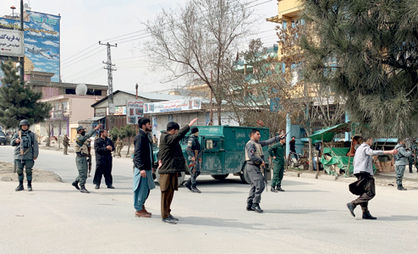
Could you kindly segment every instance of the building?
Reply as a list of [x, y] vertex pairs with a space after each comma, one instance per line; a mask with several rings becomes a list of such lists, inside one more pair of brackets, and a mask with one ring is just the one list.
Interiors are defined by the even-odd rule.
[[51, 104], [52, 108], [49, 119], [42, 123], [35, 124], [33, 127], [34, 132], [41, 138], [51, 136], [56, 137], [64, 135], [68, 135], [71, 141], [74, 141], [76, 134], [76, 130], [79, 121], [94, 117], [94, 110], [89, 106], [102, 98], [107, 94], [107, 86], [102, 85], [86, 84], [86, 88], [85, 93], [76, 95], [76, 88], [80, 84], [59, 82], [52, 82], [50, 79], [52, 75], [44, 72], [32, 72], [26, 76], [27, 85], [35, 91], [43, 93], [41, 101]]
[[[183, 96], [172, 95], [157, 93], [148, 93], [142, 92], [140, 93], [117, 90], [113, 93], [113, 103], [115, 106], [115, 114], [109, 118], [108, 105], [109, 96], [104, 97], [96, 102], [91, 104], [91, 108], [93, 109], [93, 117], [84, 122], [88, 124], [96, 124], [100, 123], [107, 129], [113, 128], [113, 126], [118, 127], [122, 127], [128, 124], [127, 116], [129, 115], [128, 108], [128, 104], [137, 102], [144, 103], [167, 101], [168, 100], [183, 99]], [[137, 115], [135, 111], [136, 116], [143, 114], [143, 108]], [[136, 120], [132, 121], [136, 123]]]

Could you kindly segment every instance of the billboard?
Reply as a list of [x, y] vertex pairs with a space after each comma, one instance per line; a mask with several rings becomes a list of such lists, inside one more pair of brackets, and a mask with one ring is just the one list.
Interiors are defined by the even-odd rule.
[[[25, 60], [25, 70], [29, 67], [31, 71], [46, 72], [54, 74], [50, 81], [59, 82], [60, 78], [60, 16], [30, 11], [26, 11], [24, 26], [24, 38]], [[20, 20], [0, 18], [0, 28], [5, 29], [13, 29], [18, 30], [20, 27]]]
[[152, 103], [145, 103], [144, 108], [144, 114], [157, 113], [171, 112], [180, 111], [197, 110], [201, 109], [201, 99], [187, 99], [183, 100], [175, 100], [167, 101]]
[[130, 124], [137, 124], [139, 118], [142, 118], [144, 115], [144, 102], [142, 101], [129, 101], [131, 102], [127, 102], [126, 113], [127, 119], [127, 123]]
[[0, 27], [0, 56], [22, 57], [24, 54], [24, 44], [23, 39], [24, 41], [23, 33], [22, 31], [6, 29], [1, 29]]

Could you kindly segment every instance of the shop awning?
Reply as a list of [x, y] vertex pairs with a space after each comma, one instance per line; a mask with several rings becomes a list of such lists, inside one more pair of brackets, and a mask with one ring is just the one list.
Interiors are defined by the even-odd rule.
[[351, 129], [351, 122], [346, 122], [348, 123], [343, 123], [320, 130], [312, 134], [309, 138], [312, 139], [312, 143], [319, 142], [317, 141], [331, 142], [336, 134], [338, 133], [349, 132]]

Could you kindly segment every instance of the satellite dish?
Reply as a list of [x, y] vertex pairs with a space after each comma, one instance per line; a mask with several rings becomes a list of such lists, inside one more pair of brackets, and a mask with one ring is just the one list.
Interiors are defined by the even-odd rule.
[[87, 89], [87, 86], [84, 84], [78, 84], [76, 88], [76, 95], [82, 96], [86, 95], [88, 87]]

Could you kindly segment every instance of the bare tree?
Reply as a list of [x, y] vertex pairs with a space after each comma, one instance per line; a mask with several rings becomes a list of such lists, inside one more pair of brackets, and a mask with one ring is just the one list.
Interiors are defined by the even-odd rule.
[[225, 80], [223, 77], [230, 68], [233, 56], [237, 52], [238, 44], [248, 33], [251, 22], [251, 13], [246, 5], [234, 0], [190, 0], [185, 7], [176, 10], [164, 11], [153, 21], [146, 24], [147, 30], [151, 35], [152, 40], [146, 46], [150, 57], [156, 65], [170, 71], [173, 80], [186, 76], [194, 80], [198, 79], [208, 86], [215, 100], [218, 114], [218, 124], [221, 125], [221, 118], [222, 102], [224, 98], [223, 89]]

